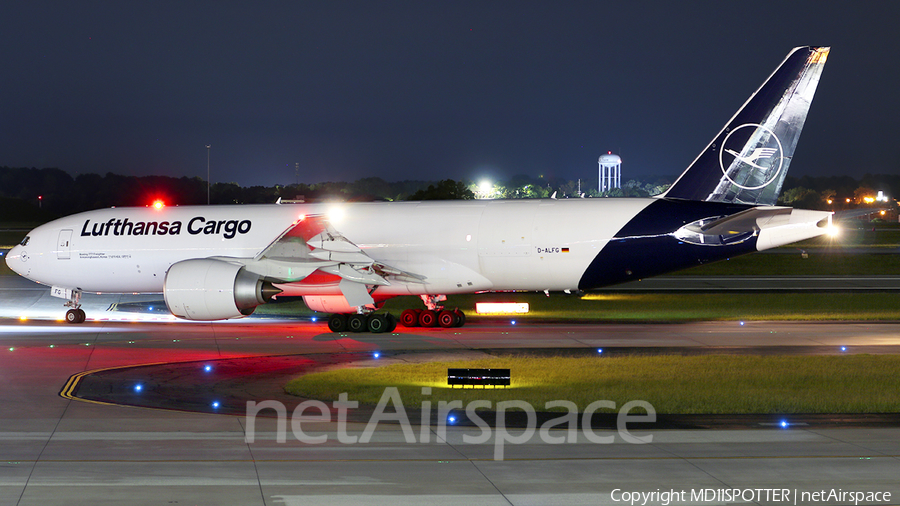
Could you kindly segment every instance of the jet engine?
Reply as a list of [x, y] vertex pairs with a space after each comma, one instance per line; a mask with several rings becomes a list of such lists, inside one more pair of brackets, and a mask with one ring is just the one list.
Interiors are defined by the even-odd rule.
[[170, 312], [180, 318], [191, 320], [214, 320], [240, 318], [252, 314], [258, 305], [268, 302], [281, 291], [257, 275], [249, 272], [241, 265], [213, 259], [191, 259], [174, 263], [167, 271], [163, 288], [165, 300]]

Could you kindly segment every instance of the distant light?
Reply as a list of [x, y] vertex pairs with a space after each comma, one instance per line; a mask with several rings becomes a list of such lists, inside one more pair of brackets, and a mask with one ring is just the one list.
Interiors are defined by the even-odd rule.
[[486, 181], [482, 181], [479, 185], [479, 190], [483, 193], [487, 193], [491, 192], [493, 188], [493, 184], [489, 181], [485, 180]]
[[152, 311], [153, 309], [153, 307], [151, 306], [149, 306], [149, 310]]
[[374, 358], [376, 359], [380, 358], [380, 352], [374, 352], [373, 355]]
[[27, 321], [27, 317], [23, 316], [20, 316], [19, 319], [21, 321]]
[[840, 348], [842, 352], [844, 352], [848, 349], [847, 348], [846, 346], [841, 346], [841, 348]]
[[206, 372], [210, 372], [212, 371], [212, 367], [211, 365], [207, 365], [204, 367], [204, 371]]
[[456, 417], [452, 415], [451, 414], [448, 418], [448, 422], [451, 424], [454, 424], [456, 421]]
[[602, 354], [603, 353], [603, 349], [602, 348], [598, 348], [597, 351], [598, 354]]
[[511, 323], [512, 325], [516, 325], [516, 321], [514, 320], [512, 320]]
[[740, 326], [744, 326], [745, 324], [745, 322], [744, 321], [740, 321], [739, 324]]
[[9, 350], [10, 352], [14, 351], [15, 348], [14, 347], [10, 347]]
[[154, 201], [152, 205], [153, 208], [159, 210], [165, 207], [165, 203], [162, 199], [158, 199]]
[[782, 420], [780, 423], [780, 425], [782, 428], [786, 428], [790, 425], [789, 424], [786, 420]]
[[317, 321], [317, 317], [313, 316], [311, 319], [312, 322], [316, 322]]
[[136, 384], [134, 388], [135, 392], [141, 392], [142, 390], [142, 385], [140, 384]]
[[212, 403], [212, 407], [215, 409], [218, 409], [220, 405], [219, 401], [215, 401]]

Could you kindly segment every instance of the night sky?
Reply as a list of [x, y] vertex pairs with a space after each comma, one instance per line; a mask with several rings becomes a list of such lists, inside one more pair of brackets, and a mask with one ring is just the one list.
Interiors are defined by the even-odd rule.
[[795, 45], [830, 45], [832, 49], [789, 174], [860, 176], [865, 173], [900, 173], [897, 143], [900, 106], [900, 1], [730, 2], [473, 1], [155, 2], [4, 2], [0, 10], [0, 167], [57, 167], [74, 174], [85, 172], [206, 177], [207, 144], [211, 144], [212, 181], [256, 185], [295, 183], [295, 161], [300, 163], [300, 182], [349, 181], [374, 175], [385, 180], [502, 177], [523, 174], [579, 178], [596, 177], [598, 156], [610, 149], [623, 157], [623, 178], [679, 174]]

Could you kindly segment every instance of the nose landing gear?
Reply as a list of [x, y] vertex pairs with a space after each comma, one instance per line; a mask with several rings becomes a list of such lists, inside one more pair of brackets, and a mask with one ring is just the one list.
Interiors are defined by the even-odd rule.
[[71, 324], [83, 323], [86, 319], [86, 313], [82, 309], [78, 308], [74, 308], [68, 310], [65, 317], [67, 322]]
[[86, 319], [86, 315], [85, 311], [81, 309], [80, 301], [82, 293], [80, 290], [72, 290], [68, 301], [64, 303], [64, 307], [70, 307], [65, 316], [66, 322], [72, 324], [78, 324], [83, 323]]

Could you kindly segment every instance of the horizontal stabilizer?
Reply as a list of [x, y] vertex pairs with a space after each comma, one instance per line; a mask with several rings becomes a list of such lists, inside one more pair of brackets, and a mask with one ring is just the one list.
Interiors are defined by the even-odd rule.
[[792, 208], [782, 207], [760, 207], [746, 210], [730, 216], [716, 220], [699, 228], [703, 233], [713, 235], [726, 235], [762, 229], [761, 223], [769, 221], [772, 217], [776, 216], [791, 215]]

